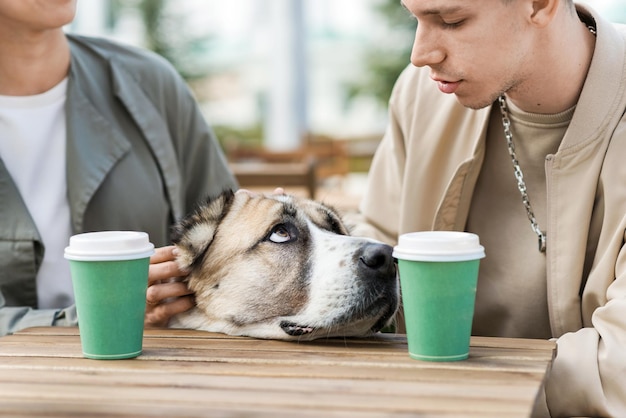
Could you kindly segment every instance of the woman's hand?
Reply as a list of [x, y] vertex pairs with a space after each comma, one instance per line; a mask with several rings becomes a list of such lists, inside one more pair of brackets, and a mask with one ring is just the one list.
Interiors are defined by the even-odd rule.
[[174, 246], [155, 248], [155, 253], [150, 259], [148, 286], [146, 297], [146, 310], [144, 323], [146, 327], [166, 327], [171, 317], [179, 313], [185, 312], [195, 306], [195, 301], [193, 293], [187, 286], [186, 282], [183, 281], [187, 273], [179, 269], [175, 261], [176, 251]]

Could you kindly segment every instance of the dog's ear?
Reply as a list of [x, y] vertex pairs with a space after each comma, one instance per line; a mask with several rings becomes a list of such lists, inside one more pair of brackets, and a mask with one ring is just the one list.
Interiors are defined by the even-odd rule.
[[216, 197], [210, 197], [204, 202], [198, 205], [194, 212], [184, 218], [173, 227], [172, 240], [180, 252], [177, 258], [179, 266], [183, 269], [190, 270], [196, 263], [202, 259], [214, 237], [219, 224], [226, 214], [232, 204], [234, 197], [234, 192], [231, 190], [226, 190]]

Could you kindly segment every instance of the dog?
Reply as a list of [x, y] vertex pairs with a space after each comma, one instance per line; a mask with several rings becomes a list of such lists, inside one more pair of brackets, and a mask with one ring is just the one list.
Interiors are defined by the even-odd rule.
[[169, 327], [197, 329], [239, 336], [285, 340], [312, 340], [323, 337], [347, 337], [368, 336], [381, 330], [391, 322], [398, 308], [399, 290], [396, 264], [392, 256], [392, 247], [373, 240], [350, 236], [347, 227], [336, 210], [320, 202], [285, 194], [263, 194], [240, 191], [227, 191], [200, 204], [197, 209], [174, 226], [173, 241], [178, 250], [177, 262], [180, 268], [190, 272], [187, 279], [189, 288], [195, 292], [196, 308], [173, 317]]

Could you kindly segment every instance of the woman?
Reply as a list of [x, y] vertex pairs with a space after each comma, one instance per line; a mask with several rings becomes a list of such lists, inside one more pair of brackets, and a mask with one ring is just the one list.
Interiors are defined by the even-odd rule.
[[[103, 40], [64, 34], [63, 28], [75, 16], [76, 2], [72, 0], [41, 2], [34, 0], [0, 0], [0, 335], [33, 325], [74, 325], [76, 320], [68, 263], [63, 258], [63, 249], [72, 234], [98, 230], [138, 230], [147, 232], [156, 247], [169, 244], [169, 228], [201, 198], [237, 186], [218, 144], [185, 83], [166, 61], [152, 53]], [[183, 275], [174, 265], [172, 247], [158, 248], [152, 260], [146, 326], [165, 326], [170, 317], [193, 306], [193, 297], [183, 283], [166, 279]]]

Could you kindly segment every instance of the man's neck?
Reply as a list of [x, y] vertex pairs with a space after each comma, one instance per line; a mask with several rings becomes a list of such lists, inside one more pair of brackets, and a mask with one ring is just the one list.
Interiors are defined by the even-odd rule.
[[70, 63], [70, 53], [69, 44], [62, 29], [29, 35], [16, 35], [5, 37], [0, 45], [0, 95], [15, 96], [22, 96], [39, 94], [49, 90], [63, 80], [68, 74]]
[[537, 57], [534, 58], [536, 71], [528, 77], [530, 81], [507, 92], [507, 97], [521, 109], [527, 112], [545, 114], [555, 114], [566, 110], [576, 105], [582, 90], [591, 62], [595, 46], [595, 35], [576, 16], [561, 13], [559, 22], [553, 26], [542, 40], [542, 46], [537, 49]]

